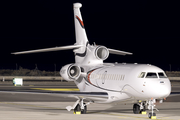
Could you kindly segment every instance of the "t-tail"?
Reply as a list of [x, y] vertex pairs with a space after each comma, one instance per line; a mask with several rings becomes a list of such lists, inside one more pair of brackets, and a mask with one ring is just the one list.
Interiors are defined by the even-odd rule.
[[34, 50], [25, 51], [19, 52], [15, 52], [11, 54], [25, 54], [43, 52], [58, 51], [63, 50], [74, 49], [75, 55], [75, 63], [78, 64], [84, 64], [88, 65], [95, 64], [102, 64], [105, 59], [108, 58], [110, 52], [111, 54], [124, 55], [131, 55], [132, 53], [116, 50], [107, 48], [104, 46], [89, 45], [89, 44], [86, 33], [80, 10], [80, 9], [82, 6], [82, 4], [80, 3], [74, 3], [73, 5], [74, 13], [75, 31], [76, 38], [76, 42], [74, 45], [70, 45], [66, 46], [49, 48]]
[[74, 12], [74, 16], [75, 28], [76, 42], [77, 45], [86, 45], [88, 41], [84, 25], [81, 14], [80, 9], [82, 6], [82, 4], [80, 3], [75, 3], [73, 4]]

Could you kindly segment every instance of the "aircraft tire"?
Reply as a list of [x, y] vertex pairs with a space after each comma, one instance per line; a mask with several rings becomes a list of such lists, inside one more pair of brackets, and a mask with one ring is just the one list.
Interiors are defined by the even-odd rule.
[[139, 114], [140, 112], [140, 106], [138, 104], [134, 104], [133, 106], [133, 110], [134, 114]]
[[74, 113], [81, 111], [80, 105], [78, 103], [74, 110]]
[[154, 113], [150, 112], [148, 115], [148, 116], [151, 120], [152, 116], [156, 116], [156, 113]]

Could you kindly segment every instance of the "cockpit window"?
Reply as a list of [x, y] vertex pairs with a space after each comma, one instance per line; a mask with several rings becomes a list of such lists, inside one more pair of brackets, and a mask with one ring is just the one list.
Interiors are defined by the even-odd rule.
[[166, 73], [160, 72], [158, 74], [160, 79], [161, 78], [166, 78], [168, 77], [164, 74]]
[[146, 78], [157, 78], [157, 74], [153, 72], [148, 72], [146, 76]]
[[140, 78], [144, 78], [145, 74], [145, 72], [141, 72], [139, 76], [137, 77]]

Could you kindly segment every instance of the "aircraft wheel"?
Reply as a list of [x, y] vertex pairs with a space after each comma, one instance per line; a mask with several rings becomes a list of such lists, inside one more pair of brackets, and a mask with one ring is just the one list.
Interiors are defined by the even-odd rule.
[[133, 106], [133, 110], [134, 114], [139, 114], [140, 112], [140, 106], [138, 104], [134, 104]]
[[156, 117], [156, 113], [149, 113], [148, 116], [151, 120], [152, 117]]
[[80, 114], [81, 113], [81, 109], [79, 104], [75, 107], [74, 112], [74, 114]]
[[86, 114], [87, 110], [87, 106], [85, 104], [84, 109], [81, 110], [81, 114]]
[[151, 112], [150, 114], [149, 112], [148, 117], [151, 118], [152, 114]]

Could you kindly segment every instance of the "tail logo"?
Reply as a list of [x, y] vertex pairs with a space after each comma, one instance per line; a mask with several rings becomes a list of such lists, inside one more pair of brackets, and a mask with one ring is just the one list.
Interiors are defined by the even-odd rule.
[[76, 18], [79, 22], [82, 28], [84, 28], [84, 24], [82, 20], [81, 20], [77, 15]]

